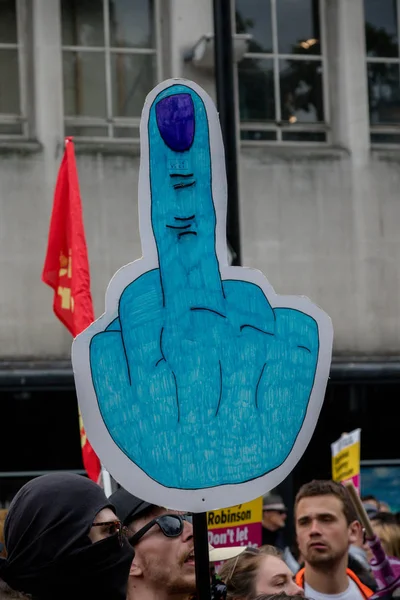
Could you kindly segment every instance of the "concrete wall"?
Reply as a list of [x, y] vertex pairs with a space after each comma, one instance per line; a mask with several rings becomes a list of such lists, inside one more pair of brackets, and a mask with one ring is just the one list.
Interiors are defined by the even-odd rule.
[[[335, 145], [344, 149], [242, 147], [240, 154], [241, 223], [244, 265], [262, 269], [278, 293], [307, 295], [332, 316], [335, 332], [335, 353], [365, 356], [400, 354], [400, 237], [397, 230], [400, 223], [400, 151], [374, 152], [369, 151], [365, 87], [354, 55], [344, 44], [348, 36], [337, 40], [342, 50], [331, 64], [333, 87], [333, 123], [337, 123]], [[59, 48], [59, 33], [53, 21], [57, 16], [53, 0], [35, 0], [35, 102], [37, 137], [41, 144], [0, 144], [0, 359], [69, 357], [71, 337], [52, 314], [52, 291], [39, 281], [45, 254], [54, 187], [62, 150], [62, 111]], [[96, 317], [102, 313], [107, 282], [118, 268], [141, 255], [137, 213], [137, 188], [139, 157], [135, 148], [113, 151], [94, 147], [78, 151], [78, 164], [91, 269]], [[191, 77], [213, 94], [213, 77], [183, 63], [182, 55], [201, 35], [210, 31], [212, 24], [211, 2], [176, 0], [170, 3], [171, 50], [170, 75]], [[353, 9], [358, 0], [351, 5], [352, 16], [345, 12], [347, 0], [329, 0], [334, 9], [332, 20], [342, 32], [341, 21], [351, 28], [351, 18], [359, 20], [360, 13]], [[357, 99], [356, 108], [346, 105], [351, 94]], [[364, 60], [361, 47], [357, 60]]]
[[335, 353], [365, 355], [398, 354], [400, 350], [400, 238], [398, 231], [400, 220], [400, 158], [394, 162], [382, 156], [373, 156], [365, 166], [356, 169], [345, 153], [330, 156], [312, 155], [294, 156], [290, 154], [281, 156], [261, 150], [245, 150], [241, 156], [242, 177], [241, 197], [243, 248], [243, 261], [246, 265], [259, 268], [265, 273], [277, 292], [284, 294], [302, 294], [308, 296], [330, 314], [333, 321], [335, 336]]
[[[52, 180], [45, 180], [45, 157], [42, 152], [26, 156], [15, 153], [0, 154], [0, 276], [2, 283], [0, 290], [0, 355], [5, 358], [34, 357], [38, 358], [67, 356], [70, 350], [71, 338], [52, 313], [52, 291], [40, 281], [45, 254], [56, 169]], [[92, 279], [92, 288], [96, 316], [100, 315], [104, 308], [104, 293], [110, 278], [119, 267], [141, 256], [138, 228], [137, 201], [138, 157], [128, 156], [105, 157], [101, 154], [77, 156]]]
[[[400, 237], [398, 231], [400, 220], [400, 163], [382, 155], [372, 156], [367, 166], [355, 170], [347, 154], [338, 152], [324, 155], [313, 152], [299, 156], [292, 152], [278, 154], [260, 149], [243, 149], [241, 155], [241, 196], [243, 264], [263, 270], [278, 293], [307, 295], [331, 315], [335, 327], [335, 353], [364, 355], [395, 354], [400, 353]], [[40, 280], [46, 245], [54, 181], [46, 181], [43, 152], [24, 156], [14, 153], [0, 154], [0, 354], [3, 358], [68, 356], [71, 338], [51, 312], [52, 292]], [[132, 156], [109, 156], [98, 153], [77, 155], [91, 268], [92, 286], [96, 316], [100, 315], [104, 306], [104, 295], [109, 279], [118, 268], [141, 255], [137, 214], [137, 181], [139, 158]]]

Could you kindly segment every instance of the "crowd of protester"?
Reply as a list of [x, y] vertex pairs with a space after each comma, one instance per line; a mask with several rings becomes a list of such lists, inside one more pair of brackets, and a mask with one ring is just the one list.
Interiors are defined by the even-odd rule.
[[[54, 473], [35, 478], [23, 486], [15, 496], [8, 510], [0, 512], [0, 600], [191, 600], [196, 598], [195, 558], [192, 520], [190, 515], [150, 504], [119, 488], [108, 499], [100, 486], [82, 476], [65, 473]], [[213, 600], [279, 600], [302, 598], [317, 600], [364, 600], [378, 594], [382, 597], [373, 567], [374, 557], [346, 488], [330, 480], [315, 480], [303, 485], [297, 493], [294, 503], [295, 538], [292, 544], [287, 544], [284, 533], [288, 510], [281, 497], [275, 494], [267, 494], [263, 499], [263, 544], [260, 548], [242, 547], [210, 550], [210, 580]], [[399, 515], [373, 496], [361, 498], [375, 533], [388, 557], [400, 559], [400, 532]], [[394, 598], [400, 590], [393, 587], [383, 598]], [[219, 560], [218, 569], [212, 564]]]

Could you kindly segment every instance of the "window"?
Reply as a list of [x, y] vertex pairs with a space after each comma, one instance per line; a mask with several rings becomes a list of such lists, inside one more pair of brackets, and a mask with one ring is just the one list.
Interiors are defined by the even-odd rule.
[[366, 44], [370, 123], [371, 127], [371, 144], [391, 143], [400, 144], [400, 62], [399, 39], [399, 0], [364, 0]]
[[21, 17], [22, 3], [15, 0], [0, 0], [0, 137], [16, 137], [27, 136], [27, 120], [24, 111], [21, 84], [24, 79], [22, 69], [24, 60], [23, 49], [20, 32], [19, 18]]
[[273, 142], [327, 142], [328, 116], [326, 72], [324, 22], [323, 14], [324, 0], [236, 0], [236, 33], [249, 33], [253, 36], [243, 60], [238, 63], [238, 75], [241, 139], [245, 140]]
[[371, 494], [378, 498], [380, 502], [385, 502], [393, 513], [400, 512], [399, 490], [400, 480], [400, 461], [395, 459], [387, 461], [376, 459], [368, 461], [361, 461], [361, 472], [362, 494], [365, 495]]
[[[18, 489], [35, 476], [54, 471], [69, 471], [83, 473], [78, 414], [78, 406], [72, 378], [72, 386], [65, 385], [64, 379], [50, 375], [48, 381], [33, 370], [21, 379], [22, 384], [15, 386], [7, 377], [0, 381], [0, 401], [2, 409], [2, 423], [18, 423], [18, 434], [23, 443], [15, 444], [15, 428], [4, 427], [2, 433], [2, 444], [13, 444], [13, 452], [3, 453], [0, 474], [0, 508], [7, 507]], [[53, 402], [56, 395], [58, 402]]]
[[62, 30], [65, 134], [89, 138], [138, 139], [140, 116], [146, 95], [160, 78], [160, 58], [157, 52], [159, 35], [157, 29], [159, 0], [61, 0], [62, 14]]

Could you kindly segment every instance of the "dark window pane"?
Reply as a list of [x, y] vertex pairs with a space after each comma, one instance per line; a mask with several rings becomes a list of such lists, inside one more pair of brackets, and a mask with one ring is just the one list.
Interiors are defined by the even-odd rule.
[[372, 132], [370, 137], [371, 143], [372, 144], [394, 144], [399, 145], [400, 143], [400, 134], [386, 133], [374, 133]]
[[318, 122], [324, 122], [324, 117], [322, 83], [322, 64], [318, 61], [290, 60], [280, 61], [280, 79], [281, 101], [281, 109], [282, 121], [287, 121], [291, 123]]
[[278, 31], [278, 41], [279, 53], [290, 54], [290, 53], [311, 54], [321, 54], [320, 42], [319, 5], [319, 0], [278, 0], [276, 3], [277, 9]]
[[275, 121], [275, 103], [273, 67], [273, 60], [255, 59], [246, 58], [238, 64], [239, 92], [240, 116], [242, 121]]
[[86, 137], [108, 137], [108, 127], [92, 126], [82, 126], [70, 125], [66, 124], [65, 127], [65, 136]]
[[64, 51], [63, 56], [64, 103], [64, 113], [69, 116], [79, 115], [79, 116], [102, 117], [106, 117], [105, 63], [103, 52], [72, 52]]
[[17, 43], [17, 29], [16, 6], [16, 0], [0, 0], [0, 43]]
[[[17, 50], [7, 49], [0, 49], [0, 113], [9, 114], [20, 114], [19, 74], [18, 59], [18, 54]], [[3, 84], [7, 81], [7, 85]]]
[[123, 117], [140, 117], [145, 98], [154, 85], [155, 81], [155, 56], [151, 55], [125, 54], [112, 54], [111, 58], [112, 78], [113, 104], [113, 112], [114, 116]]
[[369, 63], [367, 67], [368, 77], [369, 104], [370, 118], [371, 124], [400, 123], [400, 97], [399, 74], [399, 64]]
[[272, 53], [272, 32], [271, 9], [270, 0], [236, 0], [236, 33], [248, 33], [253, 35], [253, 39], [249, 44], [249, 52], [263, 52]]
[[276, 141], [277, 136], [276, 132], [270, 131], [257, 131], [241, 130], [241, 140], [248, 141], [246, 140], [257, 141]]
[[62, 0], [61, 4], [62, 12], [62, 41], [63, 45], [94, 46], [104, 46], [104, 31], [103, 0]]
[[0, 123], [0, 135], [22, 135], [23, 131], [23, 127], [21, 123]]
[[326, 142], [326, 132], [298, 132], [294, 131], [292, 132], [282, 132], [282, 141], [305, 142]]
[[132, 138], [139, 139], [139, 127], [115, 127], [114, 130], [114, 137], [117, 138]]
[[[65, 390], [58, 388], [56, 383], [53, 389], [39, 386], [37, 391], [27, 391], [23, 385], [13, 391], [0, 391], [0, 398], [2, 413], [2, 424], [16, 423], [18, 427], [18, 433], [24, 441], [16, 452], [3, 453], [1, 467], [2, 472], [8, 471], [58, 470], [82, 468], [78, 413], [76, 396], [73, 390]], [[15, 440], [16, 430], [11, 426], [2, 427], [2, 444], [8, 448]], [[0, 487], [3, 487], [0, 478]]]
[[384, 57], [394, 57], [398, 56], [397, 8], [397, 4], [395, 0], [364, 0], [365, 14], [366, 42], [367, 52], [369, 56]]
[[116, 47], [139, 47], [150, 48], [155, 47], [153, 27], [153, 3], [149, 0], [110, 0], [110, 45]]

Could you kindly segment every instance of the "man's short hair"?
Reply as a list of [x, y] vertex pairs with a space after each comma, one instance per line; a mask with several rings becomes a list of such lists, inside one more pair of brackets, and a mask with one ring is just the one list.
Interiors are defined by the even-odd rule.
[[313, 480], [303, 485], [302, 485], [297, 493], [295, 500], [295, 512], [299, 502], [304, 498], [331, 495], [337, 497], [341, 502], [344, 515], [348, 525], [359, 519], [353, 505], [349, 494], [346, 488], [342, 484], [329, 480]]
[[120, 486], [109, 498], [110, 504], [114, 506], [116, 514], [124, 526], [129, 526], [136, 520], [152, 513], [156, 508], [156, 506], [141, 499], [131, 494]]

